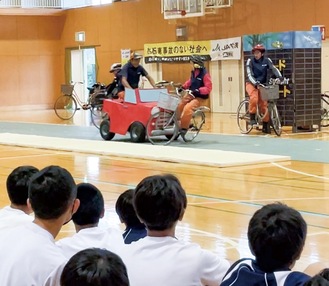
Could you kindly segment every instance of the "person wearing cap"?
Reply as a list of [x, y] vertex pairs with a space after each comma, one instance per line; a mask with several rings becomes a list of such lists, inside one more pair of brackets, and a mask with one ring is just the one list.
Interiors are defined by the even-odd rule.
[[130, 58], [129, 62], [124, 65], [119, 73], [121, 77], [121, 81], [120, 88], [123, 90], [118, 93], [119, 98], [122, 100], [124, 99], [124, 91], [122, 91], [126, 88], [134, 89], [138, 88], [140, 77], [143, 76], [147, 78], [152, 86], [155, 88], [155, 82], [154, 80], [148, 73], [140, 63], [142, 56], [141, 54], [135, 52], [131, 52]]
[[192, 63], [193, 67], [190, 78], [183, 84], [182, 89], [189, 89], [192, 94], [186, 94], [178, 106], [178, 116], [180, 119], [180, 131], [181, 137], [185, 135], [189, 127], [192, 116], [194, 110], [201, 105], [204, 100], [208, 99], [210, 93], [212, 89], [212, 82], [211, 77], [204, 66], [204, 61], [200, 55], [192, 55], [190, 58], [190, 62]]
[[107, 95], [111, 97], [112, 98], [118, 98], [118, 93], [124, 89], [120, 88], [120, 77], [119, 72], [121, 71], [122, 65], [121, 63], [115, 63], [111, 65], [109, 72], [112, 73], [113, 73], [114, 77], [113, 81], [108, 85], [106, 87]]

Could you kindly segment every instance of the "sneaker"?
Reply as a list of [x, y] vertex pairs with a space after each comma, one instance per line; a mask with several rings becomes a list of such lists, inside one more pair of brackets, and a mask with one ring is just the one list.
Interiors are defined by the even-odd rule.
[[183, 128], [182, 127], [179, 131], [180, 135], [182, 135], [182, 136], [186, 134], [187, 133], [187, 129]]
[[253, 126], [256, 125], [257, 125], [257, 121], [255, 120], [250, 120], [250, 123], [249, 124]]
[[270, 125], [268, 122], [263, 122], [262, 131], [263, 133], [267, 134], [271, 134], [271, 130]]

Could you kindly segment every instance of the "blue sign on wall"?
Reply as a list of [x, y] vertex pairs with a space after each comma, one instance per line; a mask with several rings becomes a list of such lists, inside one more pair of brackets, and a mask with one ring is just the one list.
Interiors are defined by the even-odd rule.
[[321, 40], [321, 31], [290, 31], [292, 32], [271, 33], [259, 34], [247, 35], [243, 36], [243, 51], [251, 51], [253, 46], [260, 43], [266, 47], [266, 50], [289, 49], [300, 48], [321, 48], [322, 41]]

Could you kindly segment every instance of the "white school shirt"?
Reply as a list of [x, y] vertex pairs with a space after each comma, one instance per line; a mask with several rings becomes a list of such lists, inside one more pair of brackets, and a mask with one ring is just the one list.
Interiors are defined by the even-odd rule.
[[67, 259], [55, 243], [53, 236], [47, 231], [34, 223], [30, 223], [12, 229], [0, 236], [0, 285], [13, 286], [43, 286], [48, 279], [58, 267], [67, 261]]
[[4, 230], [7, 230], [12, 228], [23, 224], [32, 222], [33, 221], [33, 217], [28, 215], [24, 212], [22, 210], [11, 208], [13, 207], [7, 206], [0, 210], [0, 232]]
[[71, 258], [76, 253], [87, 248], [104, 248], [117, 254], [119, 254], [120, 248], [121, 250], [124, 244], [122, 235], [120, 231], [116, 229], [112, 228], [106, 228], [106, 229], [98, 227], [89, 227], [91, 228], [82, 229], [71, 237], [62, 238], [55, 243], [60, 247], [67, 258]]
[[215, 254], [201, 248], [198, 244], [192, 243], [186, 243], [169, 236], [165, 237], [152, 237], [148, 236], [137, 241], [127, 245], [122, 249], [121, 256], [127, 268], [129, 280], [131, 286], [197, 286], [202, 285], [201, 280], [207, 285], [219, 285], [229, 267], [229, 263], [226, 259], [221, 259]]

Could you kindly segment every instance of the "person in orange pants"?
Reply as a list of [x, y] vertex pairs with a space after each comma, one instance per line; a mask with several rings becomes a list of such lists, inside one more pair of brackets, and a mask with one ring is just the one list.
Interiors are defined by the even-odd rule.
[[258, 88], [259, 84], [267, 84], [268, 76], [268, 72], [270, 68], [274, 75], [282, 81], [283, 78], [280, 72], [273, 64], [272, 60], [269, 58], [264, 56], [265, 51], [265, 47], [261, 44], [257, 44], [252, 50], [253, 57], [248, 59], [246, 65], [247, 78], [246, 87], [246, 91], [250, 98], [249, 106], [250, 118], [250, 124], [253, 125], [257, 124], [255, 116], [256, 116], [256, 110], [258, 105], [261, 111], [265, 116], [263, 119], [263, 125], [262, 132], [266, 133], [270, 133], [269, 116], [267, 109], [267, 102], [263, 101], [260, 96], [260, 93]]
[[180, 120], [180, 131], [181, 137], [185, 135], [189, 127], [192, 116], [194, 110], [198, 107], [208, 98], [210, 93], [212, 89], [212, 81], [210, 76], [204, 66], [204, 62], [201, 56], [197, 55], [191, 55], [190, 61], [193, 65], [193, 69], [191, 72], [191, 77], [183, 84], [182, 88], [191, 90], [192, 95], [188, 94], [184, 95], [183, 99], [178, 106], [178, 117]]
[[[260, 92], [257, 86], [255, 86], [249, 82], [247, 82], [246, 85], [246, 91], [250, 98], [249, 103], [249, 110], [251, 117], [251, 121], [255, 120], [255, 122], [251, 122], [252, 125], [256, 124], [256, 120], [255, 117], [257, 106], [258, 104], [261, 114], [265, 115], [263, 119], [263, 124], [267, 125], [269, 121], [269, 114], [267, 111], [267, 102], [262, 100], [261, 95], [260, 97]], [[264, 130], [265, 132], [265, 127]]]

